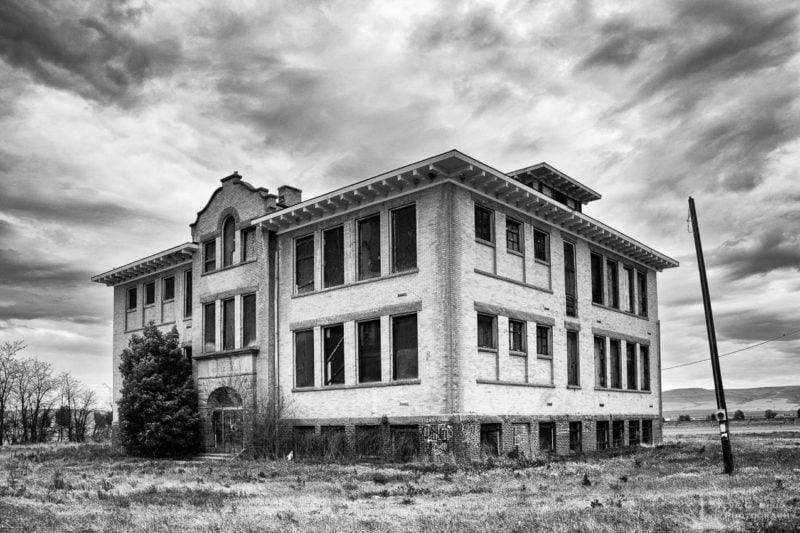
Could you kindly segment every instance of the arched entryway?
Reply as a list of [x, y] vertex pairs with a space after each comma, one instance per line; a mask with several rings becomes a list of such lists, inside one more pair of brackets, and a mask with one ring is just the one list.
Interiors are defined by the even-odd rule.
[[230, 387], [220, 387], [212, 392], [208, 399], [207, 405], [210, 413], [213, 438], [213, 449], [220, 453], [234, 453], [242, 450], [243, 444], [243, 412], [241, 395]]

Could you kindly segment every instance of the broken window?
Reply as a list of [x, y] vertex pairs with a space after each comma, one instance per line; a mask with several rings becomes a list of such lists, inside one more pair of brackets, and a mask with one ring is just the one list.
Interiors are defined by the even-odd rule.
[[127, 310], [135, 310], [137, 307], [137, 287], [132, 287], [127, 290]]
[[646, 391], [650, 391], [650, 371], [649, 348], [648, 346], [639, 346], [641, 359], [640, 372], [640, 389]]
[[608, 386], [607, 379], [607, 375], [605, 347], [605, 338], [597, 336], [594, 339], [595, 367], [596, 371], [596, 387], [606, 388]]
[[647, 306], [648, 308], [647, 287], [647, 277], [646, 273], [637, 270], [637, 285], [639, 305], [639, 315], [644, 317], [648, 316]]
[[167, 301], [174, 300], [175, 296], [175, 280], [174, 276], [170, 276], [163, 279], [162, 293], [162, 301]]
[[477, 343], [479, 348], [496, 349], [497, 347], [495, 331], [496, 331], [496, 317], [492, 315], [478, 314], [477, 317]]
[[475, 205], [475, 238], [479, 240], [490, 242], [494, 242], [493, 237], [493, 213], [491, 210]]
[[632, 390], [637, 390], [637, 369], [636, 346], [634, 343], [626, 342], [626, 367], [627, 389]]
[[155, 302], [155, 282], [152, 282], [145, 284], [145, 305], [153, 305]]
[[344, 350], [343, 337], [343, 325], [336, 325], [323, 328], [323, 342], [324, 364], [324, 385], [345, 384]]
[[243, 262], [253, 260], [256, 258], [256, 228], [251, 226], [242, 230], [241, 233], [242, 248], [241, 261]]
[[256, 294], [249, 294], [242, 296], [242, 346], [247, 347], [256, 343]]
[[418, 350], [417, 327], [417, 314], [392, 317], [393, 365], [393, 380], [410, 379], [414, 379], [418, 378]]
[[296, 387], [314, 387], [314, 353], [313, 330], [295, 331], [295, 373]]
[[607, 285], [608, 294], [606, 300], [607, 305], [613, 308], [619, 308], [619, 287], [618, 264], [612, 260], [607, 260], [606, 263]]
[[506, 240], [507, 250], [510, 251], [522, 253], [522, 232], [520, 223], [508, 218], [506, 220]]
[[187, 318], [192, 316], [192, 270], [188, 270], [184, 272], [184, 292], [183, 296], [184, 304], [184, 317]]
[[635, 313], [635, 295], [634, 276], [634, 272], [632, 268], [625, 266], [624, 270], [627, 281], [628, 290], [627, 297], [627, 304], [628, 308], [626, 310], [631, 313]]
[[629, 443], [632, 447], [640, 444], [639, 420], [629, 420]]
[[346, 431], [344, 426], [321, 426], [321, 433], [323, 452], [324, 456], [328, 458], [340, 458], [347, 453], [347, 444]]
[[377, 425], [357, 425], [355, 428], [355, 451], [361, 457], [376, 458], [382, 455], [383, 442], [381, 432], [381, 427]]
[[652, 420], [642, 420], [642, 438], [641, 440], [642, 444], [652, 444], [653, 439], [652, 436]]
[[578, 334], [577, 331], [567, 331], [567, 348], [568, 384], [570, 386], [580, 386], [579, 363]]
[[622, 388], [621, 356], [620, 349], [620, 341], [616, 339], [612, 339], [610, 342], [610, 387], [618, 389]]
[[555, 451], [556, 437], [556, 428], [554, 422], [541, 422], [539, 425], [539, 450], [546, 452], [551, 452]]
[[397, 460], [403, 462], [407, 462], [415, 458], [418, 452], [419, 436], [419, 430], [417, 426], [410, 425], [406, 426], [397, 425], [390, 428], [392, 451], [392, 456]]
[[612, 426], [612, 446], [616, 448], [623, 446], [624, 438], [624, 421], [613, 421]]
[[509, 349], [511, 352], [524, 353], [526, 352], [526, 333], [525, 322], [511, 319], [509, 321]]
[[534, 255], [535, 259], [545, 262], [549, 262], [549, 239], [547, 233], [539, 230], [534, 230]]
[[223, 224], [222, 247], [223, 245], [223, 267], [232, 265], [235, 251], [235, 221], [233, 217], [228, 217]]
[[596, 446], [597, 450], [601, 451], [607, 449], [609, 440], [609, 425], [608, 421], [596, 421]]
[[537, 325], [536, 328], [537, 355], [542, 356], [551, 356], [550, 345], [550, 334], [551, 328], [547, 326]]
[[212, 240], [205, 242], [203, 246], [204, 261], [204, 265], [203, 272], [206, 273], [214, 271], [216, 268], [216, 241], [212, 239]]
[[492, 456], [497, 457], [500, 453], [500, 424], [481, 424], [480, 429], [480, 448], [482, 457]]
[[569, 422], [569, 442], [570, 450], [574, 452], [582, 452], [582, 424], [579, 420], [578, 422]]
[[574, 243], [564, 241], [564, 260], [565, 282], [566, 315], [572, 317], [577, 317], [577, 290], [575, 264], [575, 254]]
[[317, 445], [318, 441], [314, 426], [293, 426], [293, 450], [298, 457], [313, 456], [318, 456], [321, 451]]
[[381, 272], [380, 229], [380, 215], [374, 215], [374, 216], [358, 221], [358, 276], [359, 280], [367, 279], [380, 276]]
[[306, 292], [314, 290], [314, 236], [310, 235], [302, 238], [298, 238], [295, 242], [295, 277], [296, 289], [298, 293]]
[[415, 205], [412, 205], [392, 211], [392, 272], [400, 272], [417, 268], [416, 218], [416, 210]]
[[592, 303], [602, 304], [604, 303], [603, 294], [603, 258], [599, 254], [593, 253], [591, 255], [591, 270], [592, 292]]
[[378, 319], [358, 323], [358, 379], [360, 383], [381, 381], [381, 349], [380, 320]]
[[235, 300], [231, 298], [222, 301], [222, 350], [232, 350], [235, 346], [234, 334], [235, 328]]
[[216, 334], [215, 330], [216, 324], [216, 307], [215, 302], [205, 304], [203, 307], [204, 315], [204, 331], [203, 335], [204, 341], [204, 352], [213, 352], [216, 348]]
[[344, 283], [344, 259], [343, 226], [334, 228], [323, 231], [323, 286], [328, 287], [340, 285]]

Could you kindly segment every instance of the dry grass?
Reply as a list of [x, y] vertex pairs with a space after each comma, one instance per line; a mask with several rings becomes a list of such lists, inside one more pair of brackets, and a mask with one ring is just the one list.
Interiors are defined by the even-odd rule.
[[457, 469], [451, 465], [319, 465], [257, 461], [211, 462], [154, 461], [122, 457], [101, 445], [5, 448], [0, 452], [0, 530], [49, 531], [426, 531], [446, 532], [467, 531], [796, 531], [800, 525], [800, 436], [796, 434], [773, 434], [765, 436], [737, 436], [734, 443], [738, 472], [732, 477], [721, 474], [720, 446], [714, 437], [694, 436], [614, 457], [598, 456], [525, 467], [510, 461], [496, 463], [493, 468], [477, 465]]

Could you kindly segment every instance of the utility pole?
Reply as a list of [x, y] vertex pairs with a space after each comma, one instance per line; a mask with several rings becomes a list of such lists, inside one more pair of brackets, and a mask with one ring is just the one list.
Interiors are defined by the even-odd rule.
[[723, 454], [724, 472], [730, 475], [734, 473], [734, 464], [730, 441], [728, 417], [721, 372], [710, 297], [701, 241], [695, 208], [694, 199], [689, 197], [689, 207], [701, 285], [705, 314], [706, 325], [715, 389], [717, 408], [716, 418], [719, 424], [719, 428]]

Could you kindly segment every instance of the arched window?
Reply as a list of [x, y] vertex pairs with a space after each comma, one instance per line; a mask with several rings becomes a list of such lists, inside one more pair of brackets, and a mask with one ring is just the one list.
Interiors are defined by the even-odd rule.
[[233, 260], [235, 249], [235, 221], [233, 217], [228, 217], [223, 224], [223, 266], [229, 266], [233, 264]]

